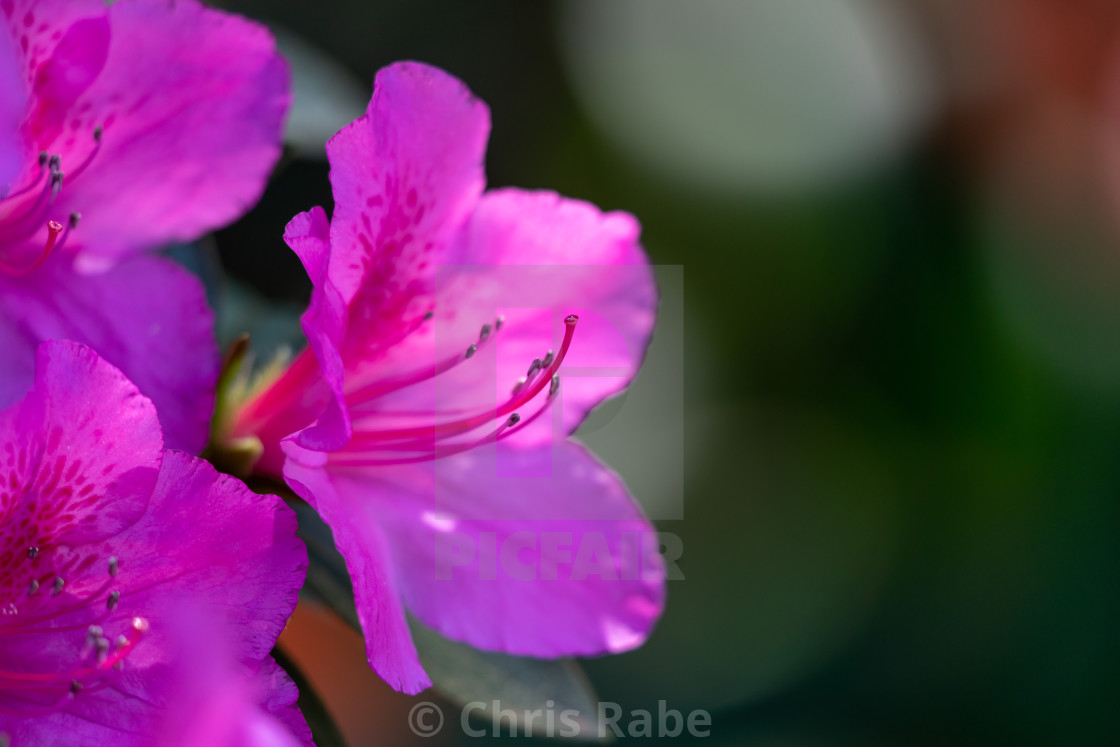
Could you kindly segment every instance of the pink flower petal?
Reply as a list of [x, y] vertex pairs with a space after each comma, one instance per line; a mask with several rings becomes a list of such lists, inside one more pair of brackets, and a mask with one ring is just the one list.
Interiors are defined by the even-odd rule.
[[83, 19], [104, 17], [106, 4], [98, 0], [0, 0], [0, 20], [3, 30], [13, 46], [20, 53], [22, 76], [29, 89], [38, 76], [40, 70], [51, 59], [67, 30]]
[[323, 209], [316, 207], [310, 211], [296, 216], [285, 229], [285, 240], [300, 258], [313, 282], [314, 290], [309, 308], [300, 322], [319, 365], [319, 369], [330, 392], [325, 411], [319, 416], [324, 404], [320, 397], [313, 397], [301, 417], [304, 424], [318, 418], [317, 425], [301, 434], [301, 443], [318, 448], [337, 448], [350, 439], [350, 421], [343, 402], [344, 366], [339, 349], [345, 337], [347, 322], [347, 308], [334, 284], [328, 278], [330, 255], [329, 222]]
[[254, 672], [238, 664], [233, 656], [228, 628], [224, 624], [224, 612], [196, 599], [181, 599], [177, 616], [170, 621], [176, 649], [169, 680], [175, 694], [157, 727], [161, 746], [170, 747], [243, 747], [293, 747], [312, 744], [310, 730], [295, 705], [298, 695], [297, 687], [269, 655]]
[[[386, 589], [379, 599], [399, 589], [406, 607], [423, 622], [450, 637], [481, 648], [542, 657], [601, 654], [631, 649], [645, 640], [663, 608], [665, 573], [654, 532], [618, 478], [579, 445], [567, 442], [556, 449], [503, 452], [492, 447], [422, 465], [363, 472], [330, 467], [325, 470], [299, 468], [299, 474], [325, 520], [331, 525], [344, 555], [386, 553], [373, 567], [351, 562], [350, 571], [357, 583]], [[382, 647], [406, 645], [386, 637], [407, 635], [407, 630], [372, 621], [364, 626], [367, 638], [377, 637]], [[508, 477], [503, 474], [546, 474], [550, 477]], [[289, 479], [297, 473], [289, 460]]]
[[[274, 496], [256, 495], [235, 479], [217, 473], [209, 464], [180, 452], [163, 452], [153, 406], [120, 373], [82, 344], [53, 341], [40, 347], [34, 387], [20, 404], [0, 414], [0, 517], [6, 530], [0, 534], [0, 584], [9, 603], [0, 622], [5, 644], [0, 650], [0, 730], [19, 743], [144, 745], [162, 742], [156, 728], [177, 691], [174, 669], [182, 664], [174, 638], [184, 600], [197, 600], [198, 608], [211, 610], [229, 641], [221, 642], [199, 633], [192, 646], [229, 646], [230, 658], [248, 673], [259, 671], [296, 602], [306, 567], [306, 552], [295, 535], [295, 514]], [[293, 691], [285, 684], [283, 693], [268, 694], [264, 699], [289, 723]], [[112, 666], [119, 655], [125, 670], [118, 676]], [[97, 641], [105, 643], [104, 658], [97, 658]], [[270, 674], [265, 680], [279, 687], [285, 683]], [[119, 635], [126, 641], [122, 648], [111, 647]]]
[[[262, 747], [273, 745], [286, 747], [292, 741], [301, 744], [312, 745], [311, 734], [305, 718], [296, 705], [299, 693], [295, 684], [281, 667], [270, 656], [263, 660], [254, 679], [255, 688], [259, 698], [263, 697], [259, 704], [264, 713], [269, 715], [268, 723], [259, 726], [254, 732], [265, 734], [255, 743]], [[277, 725], [283, 728], [282, 733], [277, 729]]]
[[21, 58], [17, 51], [17, 42], [0, 27], [0, 188], [10, 191], [26, 160], [25, 145], [19, 133], [19, 126], [24, 117], [27, 105], [28, 94], [21, 63]]
[[[161, 464], [162, 440], [155, 409], [122, 374], [85, 347], [71, 343], [55, 343], [38, 349], [34, 387], [18, 405], [0, 414], [0, 510], [5, 517], [4, 547], [21, 556], [39, 541], [72, 544], [89, 542], [119, 533], [143, 513]], [[7, 589], [10, 599], [24, 590]], [[137, 500], [118, 500], [121, 494]]]
[[366, 359], [353, 355], [346, 361], [350, 381], [384, 377], [387, 373], [417, 367], [417, 361], [439, 360], [476, 342], [482, 325], [504, 315], [503, 327], [468, 361], [430, 381], [384, 397], [371, 411], [485, 409], [506, 401], [519, 378], [525, 375], [532, 361], [558, 349], [564, 326], [562, 320], [570, 313], [580, 318], [560, 372], [562, 420], [557, 434], [551, 418], [540, 418], [508, 443], [529, 447], [571, 434], [593, 407], [627, 387], [643, 360], [656, 317], [657, 291], [647, 257], [638, 242], [639, 226], [631, 215], [619, 212], [605, 214], [586, 202], [562, 198], [554, 193], [503, 189], [487, 193], [458, 237], [452, 255], [458, 263], [442, 266], [431, 300], [436, 312], [427, 330], [409, 336], [382, 354]]
[[397, 576], [390, 550], [390, 542], [379, 524], [365, 512], [354, 514], [350, 498], [337, 492], [324, 471], [300, 462], [301, 456], [316, 462], [319, 456], [314, 452], [307, 452], [293, 442], [285, 444], [290, 458], [285, 464], [285, 479], [294, 490], [314, 505], [332, 529], [337, 547], [344, 558], [354, 584], [355, 601], [360, 622], [365, 636], [367, 657], [371, 668], [389, 685], [402, 692], [415, 694], [430, 686], [432, 682], [423, 669], [409, 631], [396, 581]]
[[218, 353], [213, 331], [213, 317], [198, 279], [167, 259], [139, 257], [122, 263], [102, 273], [87, 274], [76, 271], [66, 257], [55, 257], [31, 276], [12, 279], [0, 274], [0, 341], [6, 353], [6, 364], [0, 371], [0, 407], [15, 401], [30, 385], [35, 348], [46, 339], [70, 339], [90, 345], [111, 363], [120, 368], [156, 404], [168, 446], [198, 453], [207, 441], [218, 367]]
[[[255, 494], [237, 479], [216, 472], [209, 463], [180, 452], [168, 451], [145, 518], [104, 549], [121, 557], [122, 598], [126, 594], [154, 620], [166, 604], [194, 590], [204, 590], [208, 605], [225, 609], [229, 623], [238, 630], [238, 653], [244, 661], [260, 662], [270, 651], [294, 608], [306, 569], [306, 550], [295, 535], [295, 514], [276, 496]], [[161, 633], [153, 622], [151, 639], [158, 642]], [[139, 556], [126, 566], [129, 553]]]
[[[315, 426], [301, 434], [301, 443], [312, 448], [337, 448], [350, 438], [349, 419], [342, 401], [343, 357], [377, 356], [406, 316], [420, 317], [428, 310], [425, 298], [417, 305], [410, 302], [420, 292], [453, 233], [476, 203], [484, 185], [483, 160], [489, 127], [489, 110], [458, 80], [438, 69], [415, 63], [399, 63], [379, 71], [368, 112], [334, 136], [327, 145], [336, 209], [329, 227], [321, 207], [294, 218], [284, 236], [303, 261], [316, 288], [302, 324], [334, 397]], [[308, 415], [305, 425], [320, 415], [317, 411]]]
[[394, 323], [412, 288], [413, 281], [424, 278], [427, 263], [437, 259], [447, 239], [473, 208], [485, 184], [483, 161], [490, 124], [488, 108], [471, 94], [461, 81], [436, 68], [406, 61], [379, 71], [368, 113], [340, 131], [326, 144], [336, 205], [331, 227], [332, 253], [329, 276], [346, 302], [355, 304], [358, 321], [363, 327], [379, 322]]
[[[84, 93], [103, 71], [109, 54], [111, 32], [108, 18], [105, 13], [78, 20], [64, 30], [52, 54], [36, 67], [32, 81], [32, 106], [22, 127], [29, 143], [56, 143], [63, 135], [72, 109], [80, 96]], [[84, 145], [93, 144], [88, 137]]]
[[[190, 240], [235, 218], [259, 198], [268, 174], [279, 155], [282, 122], [289, 102], [287, 69], [266, 29], [239, 17], [210, 10], [194, 0], [171, 2], [124, 0], [108, 7], [109, 43], [101, 66], [92, 20], [75, 27], [57, 26], [81, 45], [64, 45], [33, 59], [36, 103], [24, 128], [33, 154], [41, 150], [60, 154], [67, 178], [50, 217], [62, 220], [73, 210], [82, 214], [82, 224], [71, 240], [82, 249], [85, 261], [114, 258], [169, 242]], [[80, 175], [80, 165], [95, 149], [94, 128], [104, 127], [100, 149]], [[62, 64], [68, 75], [52, 75], [47, 87], [39, 77]]]

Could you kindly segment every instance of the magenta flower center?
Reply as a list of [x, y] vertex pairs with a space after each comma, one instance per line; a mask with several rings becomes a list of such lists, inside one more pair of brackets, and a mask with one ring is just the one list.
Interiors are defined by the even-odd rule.
[[[21, 278], [35, 271], [54, 252], [63, 246], [71, 231], [79, 225], [80, 213], [72, 212], [64, 229], [62, 224], [48, 217], [65, 183], [71, 183], [84, 173], [100, 151], [102, 136], [99, 126], [93, 133], [93, 147], [69, 174], [63, 171], [61, 156], [41, 152], [38, 159], [38, 168], [29, 174], [23, 185], [13, 191], [10, 185], [0, 192], [0, 273]], [[41, 244], [34, 239], [46, 225], [47, 237]]]

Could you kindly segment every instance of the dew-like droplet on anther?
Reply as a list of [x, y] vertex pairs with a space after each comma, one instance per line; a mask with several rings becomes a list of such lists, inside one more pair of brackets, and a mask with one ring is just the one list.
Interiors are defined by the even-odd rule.
[[39, 548], [35, 546], [28, 547], [28, 552], [27, 554], [29, 559], [35, 559], [39, 554]]
[[550, 366], [554, 359], [554, 352], [550, 349], [546, 354], [541, 363], [542, 368], [546, 368]]
[[526, 378], [531, 378], [540, 370], [542, 366], [542, 362], [540, 358], [535, 358], [531, 364], [526, 374]]
[[468, 359], [474, 355], [477, 350], [477, 345], [472, 343], [467, 349], [464, 356]]

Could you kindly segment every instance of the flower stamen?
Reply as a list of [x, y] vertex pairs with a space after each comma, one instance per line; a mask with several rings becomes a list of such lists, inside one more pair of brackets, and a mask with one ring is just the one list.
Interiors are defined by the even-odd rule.
[[514, 391], [510, 399], [493, 410], [469, 417], [431, 425], [406, 428], [377, 430], [355, 434], [352, 443], [362, 440], [367, 442], [386, 441], [428, 437], [438, 438], [468, 432], [496, 419], [507, 415], [533, 399], [552, 379], [557, 373], [570, 346], [578, 319], [577, 315], [569, 315], [565, 320], [565, 332], [560, 348], [545, 375], [534, 381], [530, 380], [530, 376], [534, 378], [541, 369], [540, 360], [536, 358], [530, 366], [525, 384]]
[[[25, 267], [19, 267], [7, 264], [0, 259], [0, 272], [15, 277], [22, 277], [30, 274], [40, 267], [57, 247], [63, 243], [59, 241], [59, 235], [63, 230], [63, 225], [53, 220], [47, 223], [48, 236], [44, 247], [36, 259]], [[71, 216], [70, 226], [77, 226], [76, 213]], [[63, 236], [63, 240], [69, 232], [69, 226]]]

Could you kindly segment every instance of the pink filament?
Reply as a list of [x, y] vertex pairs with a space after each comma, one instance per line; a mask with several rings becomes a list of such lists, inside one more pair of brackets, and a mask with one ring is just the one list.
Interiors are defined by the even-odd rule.
[[[460, 453], [501, 440], [527, 427], [549, 409], [554, 395], [550, 394], [543, 405], [530, 416], [511, 425], [507, 419], [496, 430], [484, 437], [475, 441], [435, 448], [433, 441], [430, 453], [411, 457], [385, 459], [368, 457], [356, 450], [345, 449], [331, 460], [332, 464], [343, 467], [386, 466], [419, 463]], [[382, 445], [381, 450], [422, 450], [414, 443], [406, 446]]]
[[106, 672], [125, 658], [133, 650], [140, 639], [147, 631], [149, 626], [145, 619], [137, 617], [133, 619], [128, 633], [123, 636], [124, 644], [118, 646], [114, 652], [101, 662], [65, 672], [39, 673], [10, 672], [0, 669], [0, 681], [5, 680], [14, 683], [50, 683], [62, 681], [68, 682]]
[[570, 346], [578, 317], [570, 314], [565, 320], [565, 330], [563, 339], [559, 350], [545, 374], [537, 377], [531, 386], [524, 386], [506, 402], [493, 410], [481, 413], [468, 417], [428, 426], [370, 431], [356, 434], [350, 443], [354, 445], [375, 444], [382, 441], [417, 438], [427, 436], [436, 438], [468, 432], [511, 413], [534, 398], [546, 386], [550, 385], [552, 377], [559, 369]]
[[20, 267], [10, 265], [0, 260], [0, 271], [10, 276], [21, 277], [28, 275], [40, 267], [50, 255], [59, 243], [58, 238], [63, 229], [62, 225], [56, 221], [50, 220], [47, 224], [48, 236], [44, 248], [33, 262], [26, 266]]

